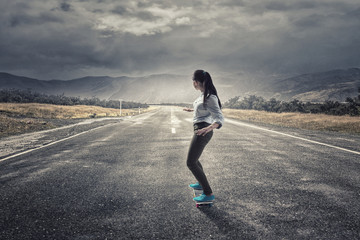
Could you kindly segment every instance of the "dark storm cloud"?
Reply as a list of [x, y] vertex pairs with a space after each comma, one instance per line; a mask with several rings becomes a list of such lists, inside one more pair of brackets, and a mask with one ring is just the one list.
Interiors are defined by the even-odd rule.
[[60, 4], [60, 8], [64, 11], [67, 12], [71, 10], [71, 5], [65, 2], [64, 2]]
[[115, 13], [121, 15], [125, 15], [127, 12], [128, 14], [128, 12], [125, 7], [121, 6], [117, 6], [110, 12]]
[[207, 1], [203, 0], [189, 1], [144, 0], [138, 1], [121, 1], [111, 0], [45, 1], [41, 0], [25, 1], [15, 0], [7, 3], [1, 2], [0, 6], [3, 11], [0, 17], [0, 71], [20, 73], [42, 78], [69, 78], [92, 74], [101, 75], [146, 74], [156, 72], [192, 71], [193, 67], [203, 67], [221, 71], [236, 72], [246, 71], [250, 72], [261, 71], [267, 73], [296, 73], [326, 70], [336, 68], [359, 66], [359, 60], [360, 34], [358, 30], [360, 25], [360, 6], [357, 0], [334, 1], [303, 1], [299, 0], [277, 1], [243, 0]]
[[151, 13], [146, 11], [139, 11], [135, 12], [129, 11], [126, 7], [122, 6], [116, 6], [115, 8], [111, 10], [111, 13], [117, 14], [121, 16], [122, 17], [133, 17], [141, 19], [139, 20], [150, 21], [154, 21], [160, 18], [155, 16]]
[[[236, 28], [241, 30], [234, 34], [234, 38], [240, 43], [232, 53], [215, 59], [214, 62], [230, 63], [231, 69], [237, 65], [252, 71], [260, 70], [268, 72], [283, 73], [299, 73], [332, 69], [353, 66], [359, 66], [358, 50], [360, 46], [359, 41], [360, 34], [356, 29], [360, 27], [359, 15], [353, 13], [358, 11], [359, 5], [352, 1], [341, 2], [305, 1], [268, 2], [263, 4], [257, 0], [242, 7], [250, 15], [259, 17], [247, 17], [249, 27], [239, 28], [241, 24], [236, 25]], [[225, 63], [223, 67], [229, 66]]]
[[311, 9], [315, 7], [316, 3], [313, 1], [307, 1], [291, 2], [277, 1], [274, 1], [270, 2], [266, 2], [265, 4], [265, 8], [269, 10], [282, 11], [296, 10], [297, 11], [303, 9]]
[[8, 22], [11, 27], [17, 27], [20, 25], [26, 25], [30, 27], [33, 25], [44, 25], [42, 24], [47, 23], [56, 22], [61, 23], [63, 22], [62, 19], [52, 15], [48, 13], [43, 13], [37, 16], [32, 16], [25, 13], [22, 15], [17, 15], [11, 16]]

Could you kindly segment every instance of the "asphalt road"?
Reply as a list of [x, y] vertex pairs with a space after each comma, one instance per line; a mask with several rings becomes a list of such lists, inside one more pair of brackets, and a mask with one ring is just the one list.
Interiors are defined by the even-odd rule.
[[157, 111], [145, 114], [104, 126], [46, 147], [5, 160], [0, 160], [0, 239], [239, 239], [360, 239], [360, 136], [294, 130], [247, 124], [228, 120], [220, 130], [216, 130], [213, 138], [200, 158], [216, 196], [214, 207], [197, 209], [192, 199], [192, 192], [188, 185], [194, 181], [185, 163], [187, 151], [192, 134], [191, 114], [174, 107], [163, 107]]

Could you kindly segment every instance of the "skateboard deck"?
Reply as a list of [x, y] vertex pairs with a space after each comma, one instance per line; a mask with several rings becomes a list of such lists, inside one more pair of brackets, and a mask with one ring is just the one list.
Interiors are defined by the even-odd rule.
[[[194, 200], [196, 204], [196, 205], [197, 208], [202, 207], [206, 207], [204, 206], [210, 207], [212, 206], [214, 202], [212, 201], [203, 202], [199, 202]], [[204, 192], [201, 190], [193, 189], [194, 195], [193, 193], [194, 197], [196, 197], [200, 196], [200, 195]]]

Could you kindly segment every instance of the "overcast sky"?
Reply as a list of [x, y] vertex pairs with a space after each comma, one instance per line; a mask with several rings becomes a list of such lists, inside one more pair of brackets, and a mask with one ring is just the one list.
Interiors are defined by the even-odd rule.
[[126, 1], [114, 0], [21, 0], [6, 0], [0, 2], [0, 71], [43, 79], [69, 79], [88, 75], [137, 76], [158, 73], [191, 74], [196, 68], [204, 68], [210, 72], [282, 74], [288, 75], [360, 66], [360, 0], [279, 0], [275, 1], [255, 0], [190, 0], [179, 0], [175, 1], [159, 0]]

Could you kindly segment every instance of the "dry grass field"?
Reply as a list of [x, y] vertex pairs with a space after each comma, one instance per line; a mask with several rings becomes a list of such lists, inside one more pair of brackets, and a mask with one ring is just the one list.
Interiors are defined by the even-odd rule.
[[280, 126], [291, 127], [295, 128], [312, 130], [329, 131], [346, 132], [344, 133], [360, 134], [360, 117], [340, 116], [334, 116], [322, 114], [313, 114], [291, 113], [274, 113], [262, 111], [249, 110], [227, 109], [223, 109], [223, 112], [226, 117], [252, 122], [265, 123]]
[[[27, 132], [49, 129], [55, 127], [48, 119], [79, 119], [101, 117], [118, 117], [120, 113], [119, 109], [104, 108], [95, 106], [85, 106], [81, 105], [73, 106], [66, 106], [31, 103], [27, 104], [11, 103], [0, 103], [0, 137]], [[263, 111], [228, 109], [223, 109], [223, 112], [226, 117], [252, 122], [264, 123], [273, 125], [312, 130], [316, 130], [333, 131], [360, 134], [360, 117], [340, 116], [334, 116], [322, 114], [281, 113], [272, 113]], [[122, 116], [137, 115], [140, 109], [127, 109], [122, 109]], [[151, 111], [155, 107], [150, 107], [147, 109], [141, 109], [141, 112]]]
[[[78, 106], [66, 106], [45, 104], [31, 103], [26, 104], [24, 103], [0, 103], [0, 137], [22, 133], [43, 130], [56, 127], [48, 119], [77, 119], [101, 117], [117, 117], [121, 115], [119, 109], [105, 108], [94, 106], [76, 105]], [[139, 109], [122, 109], [122, 116], [127, 116], [139, 114]], [[140, 109], [141, 112], [151, 111], [154, 107], [150, 107], [147, 109]]]

